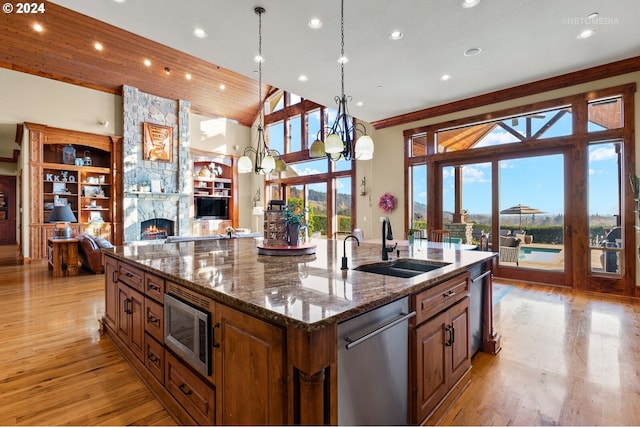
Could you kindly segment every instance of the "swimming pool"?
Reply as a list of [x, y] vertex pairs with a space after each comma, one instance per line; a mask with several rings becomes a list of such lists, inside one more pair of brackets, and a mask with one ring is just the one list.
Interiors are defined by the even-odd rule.
[[557, 254], [561, 252], [562, 248], [555, 248], [533, 247], [524, 246], [520, 248], [519, 259], [520, 260], [536, 262], [549, 262], [553, 261]]

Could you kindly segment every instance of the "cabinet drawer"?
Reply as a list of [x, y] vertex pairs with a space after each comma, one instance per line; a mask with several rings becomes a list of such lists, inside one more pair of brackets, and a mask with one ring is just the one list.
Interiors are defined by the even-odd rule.
[[193, 418], [195, 422], [201, 425], [213, 425], [215, 421], [214, 403], [215, 393], [214, 388], [192, 372], [170, 353], [168, 350], [165, 354], [166, 363], [165, 370], [165, 387], [169, 392], [185, 409]]
[[417, 325], [435, 315], [465, 297], [469, 292], [469, 273], [464, 273], [414, 295], [413, 308], [416, 312], [415, 324]]
[[161, 343], [164, 343], [164, 327], [163, 316], [164, 318], [163, 306], [148, 297], [145, 297], [145, 331], [148, 333]]
[[165, 352], [163, 345], [161, 344], [148, 334], [145, 334], [145, 365], [155, 378], [162, 384], [164, 384]]
[[145, 273], [145, 277], [144, 281], [145, 285], [145, 294], [150, 297], [162, 304], [164, 296], [165, 290], [165, 283], [164, 279], [149, 273]]
[[144, 279], [144, 275], [143, 271], [129, 265], [123, 263], [119, 263], [118, 280], [139, 291], [144, 293], [144, 287], [143, 283]]

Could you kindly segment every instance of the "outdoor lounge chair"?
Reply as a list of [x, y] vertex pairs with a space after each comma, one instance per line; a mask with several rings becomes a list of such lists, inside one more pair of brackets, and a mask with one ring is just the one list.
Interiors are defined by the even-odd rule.
[[514, 262], [519, 266], [519, 252], [520, 240], [514, 237], [510, 237], [500, 236], [499, 254], [499, 258], [500, 262]]

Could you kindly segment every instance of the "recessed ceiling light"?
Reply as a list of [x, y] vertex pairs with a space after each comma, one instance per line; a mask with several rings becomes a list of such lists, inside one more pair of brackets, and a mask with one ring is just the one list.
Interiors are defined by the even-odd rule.
[[597, 12], [593, 12], [595, 13], [592, 13], [587, 16], [587, 20], [595, 20], [598, 16], [599, 14]]
[[103, 49], [103, 45], [99, 42], [95, 42], [94, 44], [94, 48], [99, 51], [102, 51]]
[[255, 55], [254, 58], [254, 62], [259, 63], [263, 63], [265, 62], [265, 58], [264, 57], [259, 55]]
[[389, 40], [399, 40], [403, 38], [405, 34], [400, 31], [392, 31], [388, 36]]
[[43, 28], [41, 24], [37, 23], [35, 24], [34, 24], [32, 28], [37, 32], [42, 32], [44, 28]]
[[349, 62], [349, 61], [348, 57], [344, 56], [340, 56], [342, 57], [338, 58], [337, 62], [341, 64], [345, 64]]
[[596, 30], [591, 29], [587, 29], [583, 31], [576, 37], [579, 39], [586, 39], [594, 35], [595, 31]]
[[127, 0], [114, 0], [115, 2], [119, 3], [123, 3]]
[[308, 77], [307, 76], [303, 74], [298, 77], [298, 81], [304, 82], [308, 81]]
[[169, 67], [164, 67], [164, 71], [166, 75], [170, 75], [171, 71]]
[[442, 75], [440, 79], [443, 81], [447, 81], [451, 79], [452, 77], [452, 76], [448, 74], [443, 74], [445, 75]]
[[144, 59], [143, 63], [144, 63], [145, 66], [150, 67], [151, 65], [151, 61], [148, 59]]
[[193, 31], [194, 36], [195, 36], [198, 38], [205, 38], [207, 37], [207, 33], [202, 28], [196, 27]]
[[359, 107], [363, 106], [363, 102], [361, 101], [360, 101], [355, 104]]
[[225, 90], [226, 86], [224, 84], [220, 84], [219, 87], [221, 90]]
[[312, 29], [318, 29], [322, 27], [323, 25], [322, 21], [318, 18], [311, 18], [308, 23], [308, 26]]
[[480, 2], [480, 0], [464, 0], [462, 4], [462, 7], [465, 8], [471, 8], [477, 6]]
[[186, 73], [185, 76], [185, 77], [187, 80], [191, 80], [192, 79], [192, 75], [190, 73]]
[[464, 52], [464, 56], [471, 57], [471, 56], [475, 56], [481, 53], [481, 48], [471, 48]]

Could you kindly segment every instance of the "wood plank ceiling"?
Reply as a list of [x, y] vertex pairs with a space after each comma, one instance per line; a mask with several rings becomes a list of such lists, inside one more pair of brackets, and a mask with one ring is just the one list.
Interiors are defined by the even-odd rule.
[[[228, 118], [246, 126], [251, 126], [258, 114], [258, 81], [246, 77], [221, 67], [49, 2], [45, 14], [0, 14], [0, 31], [2, 38], [0, 45], [0, 67], [36, 75], [115, 94], [122, 95], [122, 85], [133, 86], [144, 92], [171, 99], [181, 99], [191, 102], [191, 112], [207, 116]], [[271, 86], [265, 84], [262, 91], [263, 96], [271, 91]], [[96, 50], [93, 45], [99, 41], [105, 48], [101, 51]], [[32, 26], [37, 23], [43, 27], [43, 32], [36, 32]], [[144, 66], [144, 59], [151, 60], [151, 67]], [[169, 75], [165, 71], [165, 66], [170, 69]], [[192, 80], [185, 79], [188, 72]]]

